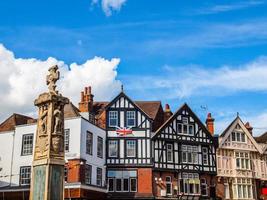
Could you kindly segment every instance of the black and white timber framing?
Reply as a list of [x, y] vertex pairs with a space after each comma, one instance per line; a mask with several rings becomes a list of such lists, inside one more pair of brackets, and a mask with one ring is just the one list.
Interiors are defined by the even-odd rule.
[[[107, 156], [107, 161], [106, 163], [108, 168], [138, 167], [152, 167], [153, 165], [151, 142], [152, 119], [141, 109], [122, 91], [119, 95], [112, 100], [106, 107], [106, 116], [107, 146], [106, 154]], [[110, 113], [114, 111], [117, 113], [117, 127], [129, 127], [127, 124], [127, 111], [134, 111], [134, 126], [131, 126], [132, 134], [121, 136], [116, 133], [116, 126], [110, 126]], [[129, 140], [135, 141], [135, 156], [127, 157], [126, 152], [126, 142]], [[109, 149], [109, 141], [116, 141], [118, 149], [118, 153], [114, 156], [114, 155], [110, 156]]]
[[[189, 172], [201, 174], [203, 173], [216, 175], [216, 149], [218, 145], [218, 140], [214, 138], [203, 124], [193, 112], [186, 103], [158, 129], [153, 137], [154, 155], [154, 164], [155, 170], [160, 171], [171, 171], [180, 173], [185, 172]], [[194, 147], [197, 157], [195, 161], [189, 162], [184, 162], [183, 159], [182, 150], [183, 146], [187, 146]], [[169, 154], [169, 158], [167, 158], [167, 147], [173, 152]], [[207, 151], [205, 158], [205, 163], [203, 160], [203, 152]], [[187, 125], [187, 128], [182, 128]]]

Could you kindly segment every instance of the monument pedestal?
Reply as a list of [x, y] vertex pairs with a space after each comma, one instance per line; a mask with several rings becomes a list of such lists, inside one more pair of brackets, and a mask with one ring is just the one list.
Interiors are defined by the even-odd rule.
[[39, 117], [37, 123], [37, 129], [34, 154], [32, 174], [30, 196], [30, 200], [64, 200], [64, 167], [65, 163], [64, 156], [64, 105], [70, 101], [58, 93], [55, 89], [55, 81], [59, 79], [59, 74], [57, 66], [54, 66], [49, 69], [50, 73], [47, 77], [47, 81], [49, 84], [49, 92], [41, 94], [34, 102], [39, 109]]

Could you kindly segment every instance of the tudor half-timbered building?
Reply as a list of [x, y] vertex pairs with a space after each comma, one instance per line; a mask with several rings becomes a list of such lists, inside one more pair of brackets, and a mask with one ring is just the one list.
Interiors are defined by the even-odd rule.
[[[254, 200], [261, 199], [262, 191], [259, 189], [264, 188], [263, 183], [265, 184], [267, 179], [267, 168], [266, 163], [267, 159], [265, 151], [267, 145], [262, 143], [258, 143], [255, 139], [252, 134], [252, 128], [248, 123], [244, 124], [238, 115], [219, 137], [219, 147], [217, 151], [218, 180], [217, 187], [217, 195], [223, 199]], [[261, 140], [260, 136], [258, 139]]]
[[127, 199], [132, 198], [140, 198], [146, 199], [153, 198], [152, 183], [152, 177], [153, 159], [151, 141], [152, 125], [153, 119], [141, 108], [140, 103], [132, 101], [123, 91], [105, 107], [106, 113], [107, 148], [106, 157], [107, 171], [108, 197], [116, 199], [121, 198]]
[[213, 120], [210, 114], [208, 115], [207, 122], [209, 130], [206, 127], [192, 111], [186, 103], [181, 108], [168, 119], [155, 133], [153, 137], [154, 155], [154, 163], [153, 180], [154, 196], [159, 199], [168, 199], [181, 197], [198, 199], [199, 198], [203, 199], [213, 197], [215, 196], [216, 166], [216, 150], [218, 142], [217, 138], [213, 137]]

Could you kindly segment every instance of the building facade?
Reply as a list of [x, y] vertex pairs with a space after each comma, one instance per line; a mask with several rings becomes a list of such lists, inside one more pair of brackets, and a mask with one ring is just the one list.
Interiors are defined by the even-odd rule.
[[254, 200], [263, 198], [261, 188], [266, 181], [267, 174], [266, 157], [266, 144], [260, 143], [256, 141], [252, 134], [252, 129], [248, 123], [244, 124], [238, 115], [219, 137], [219, 147], [217, 151], [217, 170], [218, 174], [217, 183], [217, 195], [223, 199], [236, 199], [240, 200], [245, 199]]
[[218, 143], [217, 139], [213, 135], [213, 120], [210, 115], [207, 121], [212, 132], [209, 131], [192, 111], [186, 103], [180, 109], [166, 120], [164, 124], [156, 131], [153, 137], [154, 157], [153, 184], [155, 199], [176, 199], [180, 197], [184, 199], [210, 199], [210, 197], [215, 198], [216, 168], [216, 150]]
[[[92, 123], [80, 115], [78, 109], [71, 104], [67, 104], [64, 109], [65, 119], [65, 158], [66, 162], [65, 171], [65, 198], [88, 199], [105, 199], [106, 195], [106, 185], [105, 178], [106, 174], [105, 159], [105, 145], [106, 135], [105, 131]], [[28, 199], [30, 186], [31, 172], [31, 168], [33, 157], [33, 149], [35, 144], [36, 120], [28, 117], [17, 114], [13, 114], [12, 116], [0, 125], [0, 167], [0, 197], [6, 200], [12, 199], [13, 200]]]

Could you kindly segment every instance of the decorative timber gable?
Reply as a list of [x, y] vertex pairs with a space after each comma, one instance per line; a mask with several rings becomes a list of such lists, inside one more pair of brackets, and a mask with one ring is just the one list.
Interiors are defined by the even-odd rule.
[[184, 171], [199, 172], [216, 173], [216, 149], [218, 145], [217, 138], [213, 137], [206, 127], [194, 113], [187, 104], [184, 104], [157, 130], [153, 137], [154, 147], [154, 160], [155, 168], [162, 170], [179, 170]]
[[263, 149], [260, 146], [256, 141], [252, 135], [247, 129], [242, 121], [238, 115], [232, 122], [225, 130], [220, 136], [219, 143], [219, 148], [228, 149], [236, 149], [252, 151], [258, 151], [259, 153], [263, 153]]

